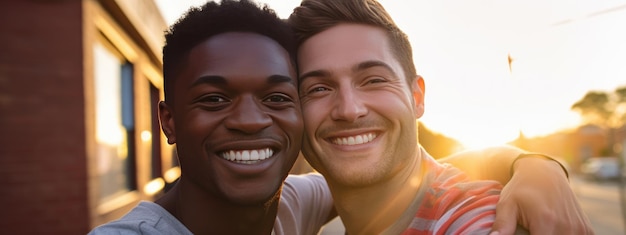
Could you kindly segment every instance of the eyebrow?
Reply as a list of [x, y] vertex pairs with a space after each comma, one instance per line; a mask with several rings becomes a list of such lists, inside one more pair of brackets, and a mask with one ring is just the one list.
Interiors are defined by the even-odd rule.
[[316, 70], [304, 73], [299, 77], [300, 85], [304, 80], [305, 79], [311, 77], [327, 77], [331, 74], [329, 71], [319, 69], [321, 70]]
[[[368, 68], [377, 67], [382, 67], [391, 72], [394, 76], [398, 76], [397, 75], [391, 67], [387, 64], [381, 61], [377, 60], [368, 60], [370, 61], [365, 61], [353, 66], [352, 71], [356, 72], [368, 69]], [[321, 69], [312, 71], [302, 74], [299, 78], [300, 82], [301, 82], [305, 79], [311, 77], [326, 77], [331, 75], [331, 72], [327, 70]]]
[[393, 74], [393, 76], [396, 76], [397, 78], [397, 75], [393, 69], [388, 64], [378, 60], [371, 60], [369, 61], [365, 61], [360, 63], [353, 67], [353, 72], [356, 72], [368, 69], [368, 68], [377, 67], [382, 67], [384, 68]]
[[272, 75], [267, 78], [269, 84], [289, 83], [293, 82], [293, 80], [291, 77], [282, 75]]
[[194, 87], [199, 85], [202, 84], [224, 85], [228, 83], [227, 82], [225, 78], [221, 76], [211, 75], [206, 75], [208, 76], [204, 76], [200, 77], [193, 82], [190, 87]]
[[[201, 84], [220, 85], [224, 85], [228, 84], [228, 82], [226, 78], [221, 76], [215, 75], [206, 75], [208, 76], [204, 76], [200, 77], [194, 81], [191, 85], [192, 88]], [[268, 77], [267, 78], [267, 82], [270, 84], [289, 83], [293, 81], [292, 77], [281, 75], [272, 75]]]

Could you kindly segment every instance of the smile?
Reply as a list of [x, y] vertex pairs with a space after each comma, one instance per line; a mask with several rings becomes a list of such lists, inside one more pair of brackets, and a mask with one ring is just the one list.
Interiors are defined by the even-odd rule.
[[261, 161], [269, 158], [273, 156], [273, 150], [269, 148], [264, 149], [248, 150], [232, 150], [223, 152], [219, 155], [226, 160], [244, 164], [254, 164]]
[[346, 137], [336, 138], [331, 139], [331, 142], [337, 145], [355, 145], [362, 144], [370, 142], [375, 139], [377, 135], [373, 133], [367, 133], [369, 134], [364, 134], [353, 136]]

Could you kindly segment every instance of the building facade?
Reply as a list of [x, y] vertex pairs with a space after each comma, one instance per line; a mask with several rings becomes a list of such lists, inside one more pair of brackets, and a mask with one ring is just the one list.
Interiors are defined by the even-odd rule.
[[163, 88], [161, 68], [161, 51], [166, 23], [152, 0], [0, 0], [0, 131], [0, 207], [0, 228], [9, 234], [85, 234], [93, 227], [120, 217], [141, 200], [152, 200], [160, 195], [168, 185], [180, 175], [173, 156], [173, 146], [168, 145], [159, 128], [157, 106], [158, 101], [163, 99]]

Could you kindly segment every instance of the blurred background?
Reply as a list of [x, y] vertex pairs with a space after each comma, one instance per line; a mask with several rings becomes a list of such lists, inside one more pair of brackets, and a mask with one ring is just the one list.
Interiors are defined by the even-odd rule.
[[[157, 102], [163, 99], [161, 52], [164, 31], [190, 7], [202, 4], [200, 0], [0, 0], [0, 131], [0, 200], [0, 227], [14, 234], [84, 234], [95, 226], [120, 217], [141, 200], [155, 200], [180, 176], [173, 147], [167, 144], [157, 121]], [[436, 158], [465, 149], [508, 144], [552, 155], [566, 164], [572, 175], [571, 184], [598, 234], [624, 234], [624, 206], [626, 121], [626, 0], [506, 0], [455, 0], [433, 1], [381, 0], [383, 4], [412, 41], [417, 72], [426, 80], [426, 114], [420, 119], [419, 142]], [[299, 0], [263, 0], [282, 17], [286, 19]], [[301, 158], [292, 171], [297, 174], [312, 170]], [[328, 228], [324, 234], [342, 233]]]

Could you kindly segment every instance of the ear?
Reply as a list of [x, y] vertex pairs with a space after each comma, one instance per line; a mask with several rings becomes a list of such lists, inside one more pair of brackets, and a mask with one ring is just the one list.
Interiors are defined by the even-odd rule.
[[415, 79], [414, 80], [411, 84], [411, 90], [414, 101], [414, 110], [416, 118], [420, 118], [423, 114], [424, 110], [425, 85], [424, 80], [420, 75], [416, 75]]
[[161, 127], [168, 141], [168, 144], [175, 144], [176, 142], [175, 126], [174, 123], [173, 113], [171, 109], [172, 108], [168, 106], [168, 104], [163, 101], [160, 101], [158, 106], [159, 112], [159, 118], [161, 125]]

